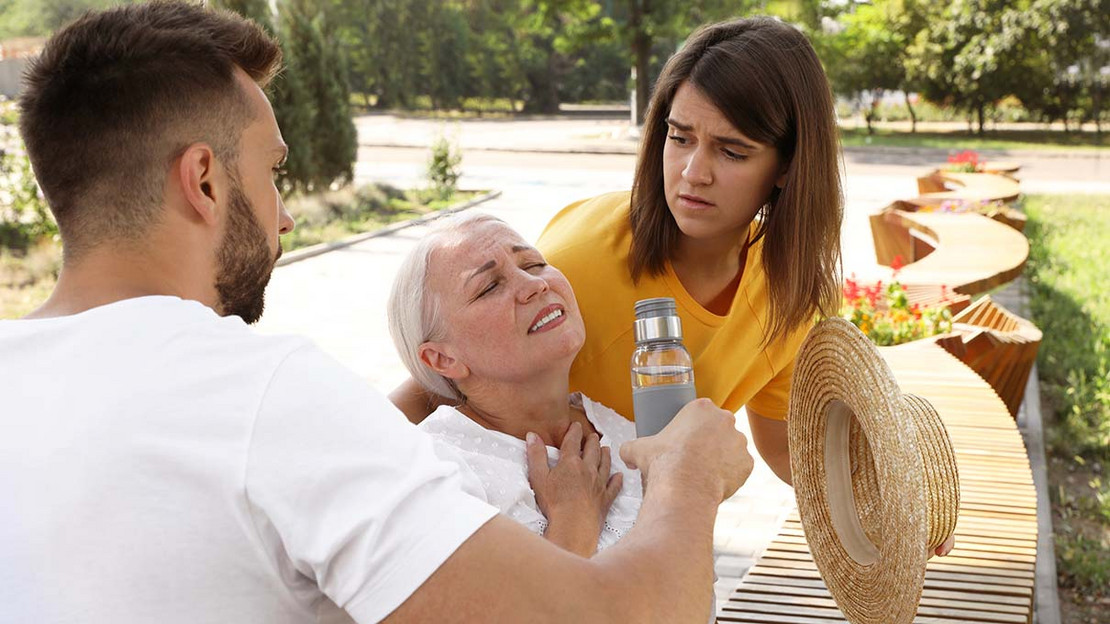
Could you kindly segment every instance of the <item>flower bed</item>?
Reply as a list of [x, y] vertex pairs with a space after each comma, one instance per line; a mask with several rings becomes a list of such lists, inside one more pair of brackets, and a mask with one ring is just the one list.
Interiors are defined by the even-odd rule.
[[[950, 332], [952, 328], [952, 314], [944, 302], [947, 297], [942, 295], [941, 303], [932, 307], [910, 302], [905, 287], [896, 280], [897, 270], [900, 266], [900, 258], [896, 258], [895, 279], [886, 285], [881, 281], [871, 285], [863, 285], [852, 276], [846, 279], [842, 288], [843, 302], [840, 315], [854, 324], [878, 346], [892, 346]], [[948, 290], [942, 286], [942, 294]]]

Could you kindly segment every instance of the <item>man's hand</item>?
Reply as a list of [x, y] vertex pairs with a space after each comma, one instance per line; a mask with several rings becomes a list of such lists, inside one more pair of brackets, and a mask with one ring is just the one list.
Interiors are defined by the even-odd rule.
[[947, 556], [953, 549], [955, 545], [955, 537], [953, 533], [939, 546], [934, 550], [928, 553], [928, 558], [932, 558], [934, 556]]
[[658, 434], [625, 443], [620, 450], [622, 458], [629, 467], [640, 469], [646, 484], [650, 478], [650, 473], [663, 467], [685, 486], [693, 488], [704, 487], [719, 502], [732, 495], [749, 477], [753, 468], [753, 459], [747, 450], [747, 439], [735, 427], [735, 415], [717, 407], [709, 399], [701, 398], [687, 404], [664, 430]]
[[562, 442], [558, 464], [549, 468], [546, 447], [538, 436], [529, 433], [526, 441], [529, 478], [538, 506], [549, 522], [544, 537], [564, 548], [588, 558], [595, 553], [603, 521], [622, 486], [623, 474], [611, 474], [611, 458], [609, 449], [600, 447], [598, 435], [592, 433], [583, 440], [583, 431], [580, 423], [572, 423]]

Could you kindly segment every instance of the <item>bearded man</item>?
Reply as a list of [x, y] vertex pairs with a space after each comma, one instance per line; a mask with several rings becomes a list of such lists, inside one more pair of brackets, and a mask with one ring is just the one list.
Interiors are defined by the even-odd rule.
[[279, 236], [294, 228], [273, 180], [288, 152], [263, 89], [280, 67], [280, 48], [259, 27], [241, 18], [183, 2], [157, 2], [90, 13], [54, 34], [27, 73], [20, 126], [36, 175], [60, 228], [65, 254], [57, 287], [47, 302], [25, 319], [0, 322], [0, 621], [39, 623], [218, 622], [305, 623], [336, 614], [362, 621], [705, 621], [712, 593], [712, 531], [717, 505], [746, 479], [752, 464], [730, 415], [705, 402], [695, 402], [661, 435], [627, 444], [621, 456], [644, 472], [648, 485], [638, 524], [620, 544], [591, 560], [566, 553], [461, 491], [455, 466], [438, 460], [431, 443], [383, 397], [304, 339], [258, 336], [247, 326], [262, 315], [264, 290], [280, 251]]

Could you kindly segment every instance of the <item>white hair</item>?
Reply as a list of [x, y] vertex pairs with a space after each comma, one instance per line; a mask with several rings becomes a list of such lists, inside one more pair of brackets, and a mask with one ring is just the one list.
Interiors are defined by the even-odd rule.
[[388, 321], [390, 333], [399, 356], [414, 380], [426, 390], [455, 401], [462, 401], [464, 397], [453, 382], [429, 368], [419, 357], [420, 346], [427, 341], [441, 338], [444, 333], [438, 294], [430, 291], [427, 284], [427, 269], [431, 256], [447, 239], [481, 223], [495, 222], [509, 226], [500, 219], [484, 213], [465, 213], [444, 220], [418, 242], [405, 258], [394, 280], [388, 303]]

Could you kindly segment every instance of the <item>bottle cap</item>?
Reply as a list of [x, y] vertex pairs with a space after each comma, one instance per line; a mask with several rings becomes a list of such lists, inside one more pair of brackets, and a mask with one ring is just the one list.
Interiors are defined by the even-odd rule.
[[668, 340], [682, 340], [682, 334], [681, 321], [677, 314], [675, 300], [669, 297], [640, 300], [634, 306], [636, 319], [634, 323], [635, 342], [639, 343]]

